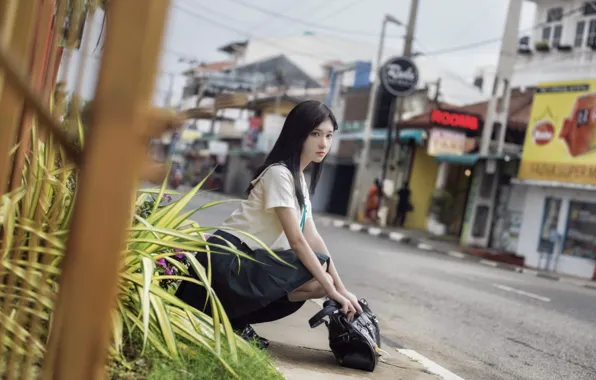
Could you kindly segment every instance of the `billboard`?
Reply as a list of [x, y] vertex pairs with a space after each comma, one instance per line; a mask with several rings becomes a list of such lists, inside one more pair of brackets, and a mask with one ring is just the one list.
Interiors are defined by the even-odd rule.
[[536, 90], [524, 143], [522, 159], [518, 175], [520, 179], [566, 182], [578, 184], [596, 185], [596, 80], [583, 80], [540, 84]]

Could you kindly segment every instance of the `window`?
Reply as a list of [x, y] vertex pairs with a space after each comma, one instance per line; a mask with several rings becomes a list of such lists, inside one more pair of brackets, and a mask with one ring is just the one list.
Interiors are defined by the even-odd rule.
[[563, 8], [561, 7], [557, 7], [555, 8], [551, 8], [547, 10], [547, 16], [546, 21], [547, 23], [558, 22], [562, 20], [563, 16]]
[[583, 44], [585, 28], [585, 21], [579, 21], [576, 25], [576, 30], [574, 44], [575, 47], [581, 47]]
[[544, 41], [548, 42], [550, 41], [551, 31], [551, 27], [549, 26], [542, 28], [542, 36], [541, 40]]
[[478, 205], [476, 209], [476, 213], [474, 218], [474, 222], [471, 233], [473, 237], [479, 238], [485, 236], [485, 232], [486, 230], [489, 213], [489, 207], [485, 205]]
[[596, 19], [592, 19], [589, 24], [588, 31], [586, 46], [591, 47], [596, 46]]
[[567, 230], [562, 254], [566, 255], [594, 259], [596, 260], [596, 204], [575, 201], [571, 201], [569, 209], [568, 222]]
[[561, 22], [563, 18], [563, 7], [555, 7], [547, 10], [546, 17], [546, 26], [542, 30], [542, 38], [541, 40], [553, 46], [557, 46], [560, 42], [562, 35], [562, 26]]
[[562, 25], [556, 25], [554, 28], [552, 43], [552, 46], [556, 47], [557, 46], [560, 44], [562, 33]]
[[556, 241], [555, 237], [557, 233], [557, 228], [561, 205], [561, 199], [549, 197], [545, 198], [543, 215], [538, 244], [538, 252], [548, 254], [553, 254], [554, 248]]
[[585, 16], [596, 15], [596, 1], [589, 1], [584, 4], [583, 15]]

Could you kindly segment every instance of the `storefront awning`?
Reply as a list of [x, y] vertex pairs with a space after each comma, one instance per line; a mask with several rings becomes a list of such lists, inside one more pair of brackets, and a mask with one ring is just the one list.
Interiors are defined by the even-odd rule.
[[427, 132], [421, 129], [404, 129], [399, 131], [398, 139], [399, 143], [407, 143], [413, 141], [418, 145], [423, 145], [427, 137]]
[[458, 165], [467, 166], [473, 166], [480, 160], [503, 160], [507, 161], [512, 160], [518, 160], [520, 155], [512, 154], [491, 154], [487, 155], [475, 154], [466, 154], [460, 155], [446, 154], [443, 155], [439, 155], [435, 157], [435, 160], [439, 162], [444, 162]]

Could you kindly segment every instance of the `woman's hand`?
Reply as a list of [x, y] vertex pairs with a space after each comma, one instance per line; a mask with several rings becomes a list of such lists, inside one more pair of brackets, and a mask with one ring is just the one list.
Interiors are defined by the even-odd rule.
[[361, 306], [356, 296], [350, 292], [346, 289], [345, 289], [338, 291], [347, 299], [348, 299], [357, 313], [362, 313], [363, 311]]
[[329, 291], [328, 296], [330, 299], [340, 303], [341, 307], [341, 312], [347, 316], [349, 321], [352, 319], [356, 311], [351, 301], [344, 296], [336, 290], [334, 290], [330, 292]]

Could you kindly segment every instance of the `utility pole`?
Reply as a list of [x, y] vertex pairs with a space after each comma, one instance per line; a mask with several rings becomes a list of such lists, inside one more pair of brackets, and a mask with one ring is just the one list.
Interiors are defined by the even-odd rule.
[[378, 101], [377, 96], [380, 85], [379, 71], [382, 64], [382, 57], [387, 23], [391, 22], [399, 25], [403, 25], [399, 20], [389, 15], [385, 15], [383, 19], [379, 42], [375, 67], [373, 69], [374, 75], [369, 96], [369, 102], [365, 124], [365, 128], [363, 132], [363, 147], [361, 151], [357, 170], [354, 182], [353, 190], [350, 203], [350, 218], [356, 221], [360, 202], [360, 189], [362, 178], [367, 166], [370, 150], [370, 140], [372, 132], [372, 125], [374, 118], [375, 109]]
[[[385, 146], [385, 152], [383, 162], [381, 180], [382, 186], [384, 186], [385, 179], [387, 178], [387, 169], [389, 162], [390, 154], [395, 144], [393, 136], [393, 131], [401, 122], [403, 117], [405, 101], [405, 97], [399, 96], [396, 100], [395, 104], [397, 116], [396, 122], [394, 122], [393, 115], [391, 111], [387, 127], [387, 138]], [[411, 2], [406, 34], [404, 41], [403, 56], [407, 58], [411, 58], [412, 54], [415, 29], [419, 4], [419, 0], [412, 0]], [[389, 213], [387, 211], [384, 215], [384, 220], [380, 221], [383, 226], [386, 222], [386, 220]], [[383, 197], [380, 197], [379, 202], [379, 211], [381, 208]], [[395, 193], [392, 189], [391, 200], [394, 200]]]
[[436, 84], [436, 90], [433, 101], [435, 107], [439, 107], [440, 103], [439, 104], [439, 99], [441, 94], [440, 89], [441, 91], [441, 78], [438, 78]]
[[165, 105], [168, 109], [169, 108], [171, 107], [171, 103], [172, 101], [174, 84], [175, 74], [173, 73], [166, 73], [169, 77], [169, 87], [165, 97]]
[[[513, 76], [516, 61], [517, 39], [522, 6], [522, 0], [510, 0], [507, 13], [500, 53], [491, 98], [488, 103], [481, 139], [480, 154], [484, 156], [493, 153], [502, 154], [503, 152], [510, 105], [511, 89], [511, 80]], [[490, 232], [494, 216], [495, 202], [501, 169], [495, 160], [486, 160], [483, 165], [478, 165], [474, 173], [473, 183], [490, 183], [490, 194], [478, 194], [471, 200], [470, 215], [465, 218], [471, 221], [465, 225], [461, 235], [462, 245], [474, 244], [486, 248], [489, 244]], [[491, 142], [495, 125], [499, 125], [497, 140], [497, 149], [491, 150]], [[476, 232], [470, 227], [475, 226]], [[477, 212], [480, 208], [483, 212]]]

